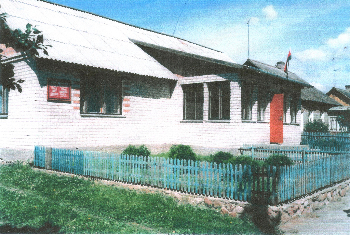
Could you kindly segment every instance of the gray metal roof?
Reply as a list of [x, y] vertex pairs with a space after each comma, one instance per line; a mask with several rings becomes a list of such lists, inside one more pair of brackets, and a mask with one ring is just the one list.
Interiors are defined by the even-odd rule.
[[327, 91], [327, 95], [334, 94], [334, 92], [337, 92], [341, 94], [347, 98], [350, 99], [350, 91], [338, 88], [333, 87], [328, 93]]
[[301, 100], [304, 101], [311, 101], [325, 104], [335, 106], [342, 106], [338, 102], [328, 96], [319, 90], [314, 87], [309, 87], [311, 88], [303, 88], [301, 91]]
[[231, 59], [223, 53], [174, 37], [139, 28], [93, 14], [47, 2], [38, 0], [1, 0], [1, 6], [0, 11], [8, 13], [7, 22], [10, 28], [14, 29], [19, 28], [24, 30], [27, 23], [34, 25], [43, 32], [46, 44], [53, 46], [48, 49], [49, 57], [40, 52], [40, 57], [60, 61], [131, 73], [162, 78], [177, 79], [175, 75], [131, 41], [134, 40], [149, 44], [216, 60], [233, 63]]
[[311, 85], [307, 82], [295, 74], [289, 71], [286, 74], [283, 70], [276, 68], [278, 67], [273, 66], [254, 60], [249, 59], [243, 64], [249, 67], [250, 68], [256, 69], [269, 75], [275, 76], [283, 80], [285, 80], [302, 85], [307, 87], [311, 87]]
[[328, 110], [333, 111], [350, 111], [350, 106], [336, 106], [338, 107], [333, 107], [330, 109]]

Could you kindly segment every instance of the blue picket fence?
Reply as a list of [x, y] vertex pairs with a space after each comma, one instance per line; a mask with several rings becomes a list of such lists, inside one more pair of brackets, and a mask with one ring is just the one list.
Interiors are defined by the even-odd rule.
[[245, 145], [239, 149], [242, 155], [250, 156], [255, 159], [264, 161], [270, 156], [274, 154], [281, 155], [285, 155], [290, 158], [296, 163], [301, 162], [315, 161], [324, 158], [332, 158], [344, 154], [348, 153], [350, 151], [330, 151], [310, 149], [309, 147], [303, 146], [279, 146], [255, 145], [257, 146], [251, 145]]
[[[52, 158], [52, 169], [75, 174], [144, 185], [148, 185], [162, 188], [218, 197], [251, 202], [265, 196], [270, 204], [276, 204], [297, 198], [338, 182], [350, 178], [350, 153], [337, 153], [331, 154], [320, 151], [313, 151], [314, 157], [308, 156], [307, 161], [297, 161], [293, 166], [277, 167], [262, 167], [258, 168], [247, 166], [182, 160], [151, 157], [129, 156], [110, 153], [56, 149], [48, 150], [43, 147], [36, 147], [34, 165], [40, 167], [45, 166], [45, 156], [50, 151]], [[308, 151], [304, 149], [293, 149], [290, 153], [297, 153], [294, 159], [299, 159], [299, 151]], [[254, 154], [260, 152], [253, 148]]]
[[[294, 199], [308, 194], [346, 179], [350, 179], [350, 154], [345, 153], [324, 157], [319, 157], [312, 161], [306, 161], [303, 163], [295, 164], [291, 166], [285, 166], [280, 168], [278, 195], [279, 202], [282, 202]], [[323, 155], [321, 151], [319, 155]]]
[[337, 134], [313, 132], [303, 132], [302, 135], [301, 144], [303, 145], [307, 145], [312, 149], [317, 149], [325, 151], [345, 151], [349, 152], [350, 150], [350, 134], [348, 133], [337, 133]]
[[45, 166], [45, 159], [46, 149], [45, 147], [35, 146], [34, 155], [34, 164], [35, 166], [44, 168]]

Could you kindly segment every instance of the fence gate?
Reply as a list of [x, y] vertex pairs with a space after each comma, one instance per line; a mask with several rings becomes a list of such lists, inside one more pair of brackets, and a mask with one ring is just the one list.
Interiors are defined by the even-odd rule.
[[266, 167], [256, 167], [252, 168], [253, 183], [252, 188], [252, 198], [251, 202], [254, 204], [263, 205], [275, 205], [279, 202], [277, 192], [277, 188], [279, 176], [279, 168], [272, 166]]

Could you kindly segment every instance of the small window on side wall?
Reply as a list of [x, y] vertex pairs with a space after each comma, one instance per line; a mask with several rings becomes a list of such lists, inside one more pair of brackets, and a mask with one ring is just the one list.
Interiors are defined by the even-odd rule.
[[297, 123], [296, 119], [298, 111], [298, 106], [299, 100], [297, 96], [295, 95], [294, 95], [291, 100], [290, 103], [290, 111], [291, 123], [293, 124]]
[[250, 84], [243, 84], [242, 89], [241, 97], [242, 113], [242, 120], [252, 120], [252, 115], [253, 97], [253, 92], [254, 86]]
[[8, 89], [4, 88], [0, 83], [0, 115], [7, 115], [8, 113]]
[[209, 93], [209, 119], [212, 120], [229, 120], [230, 118], [230, 83], [228, 82], [217, 82], [215, 83], [208, 83]]
[[269, 95], [268, 88], [266, 87], [259, 87], [258, 90], [258, 115], [257, 120], [260, 121], [264, 121], [265, 119], [265, 114], [268, 103], [269, 98], [270, 94]]
[[81, 113], [86, 114], [97, 114], [122, 115], [122, 83], [120, 80], [104, 79], [106, 80], [94, 79], [88, 79], [83, 82], [82, 87], [82, 91], [81, 100], [82, 98], [81, 107]]
[[183, 98], [183, 119], [186, 120], [203, 120], [203, 104], [204, 100], [203, 91], [203, 84], [192, 84], [188, 85], [184, 85], [182, 86], [184, 95]]

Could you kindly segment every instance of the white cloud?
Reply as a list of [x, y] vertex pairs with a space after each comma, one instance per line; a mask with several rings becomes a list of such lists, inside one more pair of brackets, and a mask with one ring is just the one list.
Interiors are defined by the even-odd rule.
[[328, 45], [332, 48], [344, 48], [345, 46], [349, 46], [350, 42], [350, 28], [347, 28], [344, 33], [342, 33], [336, 38], [332, 38], [327, 41], [327, 45]]
[[310, 84], [316, 88], [324, 92], [328, 89], [324, 86], [324, 85], [317, 82], [311, 82]]
[[257, 25], [259, 23], [260, 19], [256, 17], [251, 17], [250, 20], [250, 24], [253, 25]]
[[273, 20], [277, 18], [278, 14], [274, 8], [273, 5], [270, 5], [266, 7], [262, 10], [265, 15], [266, 19], [269, 20]]
[[312, 60], [321, 61], [325, 61], [327, 58], [327, 53], [320, 49], [308, 49], [301, 52], [298, 52], [295, 54], [298, 59], [302, 61]]

